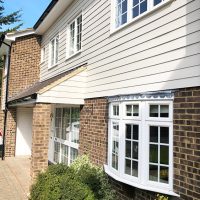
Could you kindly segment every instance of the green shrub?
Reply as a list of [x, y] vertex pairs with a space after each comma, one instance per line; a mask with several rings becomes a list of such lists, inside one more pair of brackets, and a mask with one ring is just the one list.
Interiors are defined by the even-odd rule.
[[156, 199], [154, 200], [168, 200], [169, 198], [168, 197], [163, 195], [157, 194]]
[[90, 163], [89, 159], [85, 156], [79, 158], [69, 167], [62, 164], [52, 165], [48, 168], [46, 172], [39, 174], [37, 178], [36, 183], [32, 186], [30, 196], [30, 200], [111, 200], [115, 199], [114, 191], [111, 188], [106, 175], [101, 168], [95, 166]]

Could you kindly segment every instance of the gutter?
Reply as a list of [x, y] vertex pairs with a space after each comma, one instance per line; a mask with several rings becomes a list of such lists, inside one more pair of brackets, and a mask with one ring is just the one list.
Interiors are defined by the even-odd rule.
[[5, 36], [5, 34], [2, 34], [0, 38], [0, 46], [1, 48], [2, 44], [6, 45], [9, 49], [8, 58], [8, 67], [7, 71], [6, 86], [5, 104], [4, 120], [4, 124], [3, 139], [3, 143], [2, 156], [2, 160], [4, 160], [5, 156], [5, 140], [6, 130], [7, 120], [8, 104], [8, 94], [9, 82], [10, 66], [10, 62], [11, 52], [12, 42], [11, 45], [8, 44], [4, 42]]

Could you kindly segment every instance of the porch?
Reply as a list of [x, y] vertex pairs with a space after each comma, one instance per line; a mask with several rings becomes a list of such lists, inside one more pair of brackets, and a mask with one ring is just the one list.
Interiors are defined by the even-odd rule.
[[15, 157], [11, 158], [6, 158], [4, 161], [0, 160], [0, 199], [11, 200], [26, 200], [28, 199], [29, 189], [31, 181], [30, 172], [30, 157]]

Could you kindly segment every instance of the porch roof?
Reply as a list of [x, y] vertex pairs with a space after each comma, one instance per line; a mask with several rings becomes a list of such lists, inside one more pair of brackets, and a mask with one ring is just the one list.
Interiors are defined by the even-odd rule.
[[55, 87], [65, 81], [69, 80], [69, 79], [74, 77], [85, 70], [86, 68], [86, 64], [84, 64], [80, 66], [65, 72], [56, 76], [41, 82], [39, 81], [37, 82], [33, 85], [17, 95], [10, 98], [9, 97], [8, 104], [11, 104], [22, 101], [27, 101], [35, 99], [35, 100], [37, 99], [37, 95], [41, 95]]

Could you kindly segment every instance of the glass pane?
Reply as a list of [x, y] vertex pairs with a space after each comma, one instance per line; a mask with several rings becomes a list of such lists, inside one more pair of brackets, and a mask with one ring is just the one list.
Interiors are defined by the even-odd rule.
[[126, 151], [126, 157], [131, 158], [131, 142], [130, 141], [126, 141], [126, 148], [125, 153]]
[[169, 105], [160, 105], [160, 117], [165, 117], [163, 118], [167, 117], [165, 118], [169, 117]]
[[131, 160], [127, 159], [125, 159], [125, 174], [131, 175]]
[[155, 6], [163, 1], [161, 0], [154, 0], [154, 6]]
[[118, 170], [118, 156], [116, 154], [112, 154], [112, 167], [117, 170]]
[[133, 12], [132, 17], [134, 18], [138, 16], [139, 14], [139, 6], [137, 6], [133, 8]]
[[132, 176], [138, 177], [138, 162], [134, 161], [132, 161]]
[[131, 124], [126, 124], [126, 137], [127, 139], [131, 139], [131, 134], [132, 136], [131, 131]]
[[68, 147], [66, 145], [62, 144], [61, 145], [61, 162], [65, 164], [68, 164]]
[[145, 13], [143, 12], [147, 11], [147, 0], [143, 1], [140, 5], [140, 14]]
[[164, 164], [168, 165], [169, 163], [169, 147], [167, 146], [162, 146], [161, 144], [160, 149], [160, 164]]
[[160, 181], [161, 183], [165, 183], [168, 184], [169, 180], [169, 168], [167, 167], [160, 166]]
[[158, 127], [156, 126], [150, 126], [150, 142], [158, 143]]
[[133, 116], [139, 116], [139, 105], [133, 105]]
[[58, 61], [58, 57], [59, 47], [59, 37], [56, 37], [55, 43], [56, 41], [56, 46], [55, 49], [56, 47], [55, 52], [55, 65]]
[[126, 115], [128, 116], [132, 116], [132, 105], [126, 105]]
[[170, 144], [169, 143], [169, 127], [160, 127], [160, 143]]
[[71, 163], [77, 158], [78, 154], [78, 150], [73, 148], [71, 148], [70, 153], [70, 163]]
[[132, 158], [134, 159], [138, 159], [138, 142], [132, 142]]
[[113, 108], [113, 115], [115, 116], [119, 116], [119, 106], [118, 105], [114, 105]]
[[158, 146], [156, 145], [150, 145], [150, 152], [149, 159], [151, 163], [158, 163]]
[[158, 166], [156, 165], [149, 165], [149, 180], [154, 181], [158, 181]]
[[60, 143], [54, 141], [54, 162], [59, 163], [60, 159]]
[[139, 0], [133, 0], [133, 6], [137, 5], [138, 3], [139, 5]]
[[113, 137], [117, 137], [118, 139], [119, 135], [119, 124], [115, 122], [113, 122]]
[[139, 125], [133, 125], [133, 138], [134, 140], [138, 140], [139, 130]]
[[55, 40], [52, 40], [51, 43], [51, 66], [55, 65], [54, 64], [54, 60], [55, 56], [54, 51], [55, 46], [54, 45]]
[[127, 1], [126, 0], [122, 2], [122, 13], [126, 13], [127, 11]]
[[158, 105], [150, 105], [150, 117], [158, 117]]

